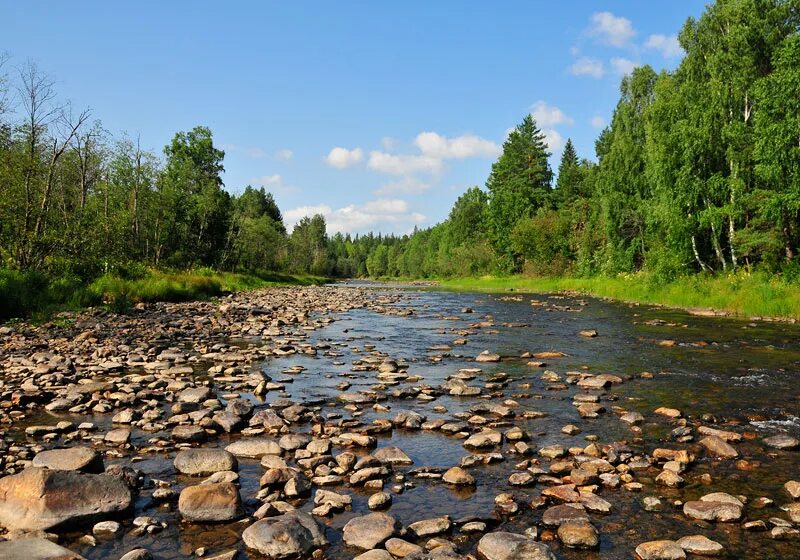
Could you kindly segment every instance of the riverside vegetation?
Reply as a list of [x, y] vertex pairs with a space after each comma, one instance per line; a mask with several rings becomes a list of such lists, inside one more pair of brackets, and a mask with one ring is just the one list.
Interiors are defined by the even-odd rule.
[[[222, 188], [223, 152], [214, 145], [211, 130], [202, 126], [176, 135], [160, 156], [141, 149], [137, 138], [113, 138], [89, 115], [57, 101], [52, 81], [31, 64], [0, 84], [0, 162], [0, 258], [9, 272], [0, 273], [0, 299], [23, 301], [22, 308], [98, 299], [70, 286], [86, 286], [102, 275], [141, 282], [153, 270], [210, 269], [250, 274], [266, 271], [334, 277], [462, 278], [489, 275], [585, 279], [576, 283], [590, 289], [612, 282], [616, 297], [671, 303], [679, 286], [698, 286], [689, 305], [712, 305], [740, 313], [797, 317], [800, 236], [800, 37], [797, 32], [800, 12], [794, 0], [724, 0], [709, 5], [699, 20], [689, 19], [678, 36], [686, 55], [676, 70], [657, 72], [649, 66], [638, 67], [621, 81], [621, 96], [609, 125], [596, 140], [596, 161], [580, 157], [568, 140], [556, 174], [551, 170], [543, 134], [529, 115], [509, 135], [483, 189], [470, 187], [456, 202], [445, 222], [409, 235], [327, 235], [324, 216], [305, 217], [288, 233], [271, 193], [247, 186], [235, 197]], [[644, 296], [638, 282], [613, 282], [631, 274], [652, 288]], [[716, 293], [720, 285], [737, 287], [727, 298]], [[104, 279], [106, 289], [121, 284]], [[18, 306], [2, 314], [21, 313]], [[518, 285], [537, 285], [523, 278]]]

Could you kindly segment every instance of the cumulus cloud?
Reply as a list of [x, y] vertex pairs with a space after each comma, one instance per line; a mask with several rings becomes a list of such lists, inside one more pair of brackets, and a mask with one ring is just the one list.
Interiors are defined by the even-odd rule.
[[279, 174], [274, 174], [272, 175], [265, 175], [258, 178], [257, 182], [261, 185], [265, 187], [276, 186], [283, 186], [283, 177]]
[[586, 75], [590, 76], [596, 79], [602, 78], [605, 73], [605, 70], [602, 62], [596, 59], [586, 57], [582, 57], [570, 66], [570, 71], [572, 74], [577, 76]]
[[545, 142], [547, 145], [549, 150], [554, 153], [561, 149], [563, 145], [564, 140], [562, 135], [556, 130], [551, 128], [546, 128], [541, 130], [545, 138]]
[[615, 72], [620, 75], [627, 75], [631, 73], [640, 64], [632, 61], [625, 58], [621, 58], [617, 57], [611, 59], [610, 63]]
[[645, 44], [645, 48], [659, 51], [664, 58], [673, 58], [681, 55], [683, 52], [676, 35], [667, 36], [662, 34], [654, 34], [649, 36]]
[[597, 38], [604, 43], [616, 47], [623, 47], [637, 34], [633, 27], [631, 21], [626, 18], [617, 16], [610, 12], [605, 11], [593, 14], [591, 18], [591, 23], [589, 31], [589, 35]]
[[385, 151], [391, 151], [395, 148], [397, 141], [393, 138], [388, 136], [384, 136], [381, 141], [383, 147]]
[[395, 175], [408, 175], [419, 172], [438, 173], [442, 167], [442, 160], [438, 158], [425, 155], [406, 155], [392, 154], [380, 151], [371, 151], [367, 165], [371, 169], [384, 173]]
[[415, 226], [424, 223], [427, 219], [423, 214], [411, 211], [407, 202], [400, 199], [376, 199], [359, 205], [353, 204], [336, 209], [327, 205], [305, 206], [288, 210], [283, 214], [289, 230], [303, 217], [318, 214], [323, 215], [326, 220], [328, 233], [351, 233], [369, 230], [385, 232], [403, 230], [409, 230]]
[[292, 150], [284, 148], [276, 151], [275, 154], [276, 159], [284, 161], [288, 161], [292, 159], [294, 154]]
[[574, 124], [574, 120], [568, 116], [559, 108], [555, 106], [549, 105], [544, 100], [538, 100], [531, 108], [531, 114], [540, 127], [551, 127], [556, 125], [565, 124], [570, 125]]
[[600, 116], [594, 116], [590, 121], [591, 126], [595, 128], [602, 128], [605, 126], [606, 122], [604, 117]]
[[432, 187], [431, 183], [422, 181], [414, 177], [409, 176], [401, 179], [381, 186], [374, 192], [378, 196], [386, 196], [394, 194], [419, 194], [428, 190]]
[[425, 156], [441, 159], [463, 159], [475, 157], [493, 157], [500, 153], [500, 147], [495, 143], [472, 134], [465, 134], [457, 137], [449, 138], [429, 131], [418, 134], [415, 140], [415, 144]]
[[330, 166], [342, 169], [355, 165], [363, 160], [364, 154], [362, 148], [349, 149], [341, 147], [334, 147], [325, 158], [325, 160]]

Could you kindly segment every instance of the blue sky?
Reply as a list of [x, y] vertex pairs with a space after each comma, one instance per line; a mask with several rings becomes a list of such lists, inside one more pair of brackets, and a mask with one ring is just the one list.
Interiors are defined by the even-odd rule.
[[443, 220], [457, 197], [469, 186], [483, 184], [507, 132], [531, 111], [547, 134], [556, 166], [565, 138], [571, 137], [582, 157], [594, 157], [594, 139], [609, 119], [617, 99], [620, 76], [636, 64], [649, 63], [657, 69], [674, 67], [682, 57], [674, 37], [688, 16], [700, 16], [705, 2], [690, 0], [667, 2], [616, 1], [504, 2], [441, 1], [433, 2], [57, 2], [0, 0], [0, 20], [4, 21], [0, 49], [11, 55], [11, 67], [30, 59], [55, 79], [61, 97], [91, 111], [112, 134], [140, 135], [144, 146], [159, 152], [176, 132], [201, 124], [211, 127], [217, 144], [225, 149], [225, 187], [237, 194], [246, 184], [263, 185], [273, 193], [290, 224], [308, 211], [325, 213], [331, 231], [402, 233]]

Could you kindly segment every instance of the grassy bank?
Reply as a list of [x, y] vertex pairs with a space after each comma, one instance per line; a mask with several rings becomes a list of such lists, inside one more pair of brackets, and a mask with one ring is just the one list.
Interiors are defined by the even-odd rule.
[[682, 277], [668, 283], [660, 282], [644, 274], [638, 274], [610, 277], [575, 278], [565, 277], [528, 277], [522, 276], [443, 279], [438, 284], [445, 289], [469, 291], [494, 292], [518, 291], [535, 293], [573, 291], [623, 301], [662, 305], [684, 309], [710, 309], [744, 317], [765, 317], [789, 319], [800, 319], [800, 284], [787, 282], [778, 277], [765, 274], [738, 274], [716, 276], [698, 275]]
[[151, 270], [136, 277], [128, 278], [107, 274], [89, 282], [73, 277], [49, 277], [40, 273], [0, 269], [0, 320], [29, 317], [45, 317], [57, 311], [104, 305], [115, 311], [123, 311], [132, 305], [141, 302], [169, 301], [174, 302], [204, 299], [238, 291], [271, 286], [309, 285], [325, 283], [328, 279], [314, 276], [265, 273], [256, 275], [214, 271], [206, 269], [193, 271], [163, 271]]

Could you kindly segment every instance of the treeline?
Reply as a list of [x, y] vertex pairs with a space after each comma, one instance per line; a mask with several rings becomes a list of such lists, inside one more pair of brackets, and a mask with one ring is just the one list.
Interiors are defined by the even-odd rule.
[[639, 67], [621, 81], [621, 95], [611, 121], [595, 142], [596, 163], [579, 157], [568, 140], [554, 182], [543, 135], [531, 117], [526, 117], [507, 139], [483, 190], [473, 187], [457, 200], [446, 222], [406, 237], [364, 238], [334, 244], [337, 270], [380, 276], [458, 276], [500, 271], [579, 275], [612, 274], [645, 270], [664, 278], [699, 271], [716, 272], [759, 268], [800, 278], [800, 72], [800, 4], [795, 0], [720, 0], [710, 5], [698, 20], [689, 18], [678, 37], [686, 56], [675, 71], [657, 73], [649, 66]]
[[161, 155], [142, 149], [137, 138], [111, 136], [90, 114], [58, 100], [52, 81], [31, 63], [15, 68], [6, 62], [0, 97], [0, 268], [42, 273], [51, 278], [91, 279], [106, 274], [132, 278], [149, 269], [211, 268], [229, 271], [279, 271], [334, 276], [470, 276], [489, 272], [581, 275], [614, 274], [645, 270], [667, 279], [690, 272], [714, 272], [758, 268], [800, 277], [800, 7], [797, 0], [718, 0], [697, 20], [689, 19], [678, 37], [686, 55], [675, 71], [657, 73], [649, 66], [639, 67], [621, 81], [621, 96], [610, 123], [595, 142], [596, 161], [580, 157], [568, 140], [556, 175], [550, 167], [544, 135], [529, 115], [508, 136], [483, 188], [471, 187], [457, 200], [445, 222], [404, 236], [328, 236], [323, 216], [305, 217], [288, 233], [272, 194], [250, 186], [232, 196], [222, 183], [224, 152], [215, 146], [210, 129], [203, 127], [177, 133]]
[[79, 111], [58, 99], [52, 81], [30, 63], [13, 70], [7, 63], [5, 76], [0, 83], [0, 256], [3, 268], [24, 271], [38, 271], [51, 277], [89, 279], [108, 273], [129, 276], [142, 275], [147, 268], [185, 269], [199, 267], [239, 271], [325, 272], [327, 266], [325, 224], [321, 216], [302, 220], [288, 235], [280, 211], [270, 192], [248, 186], [237, 197], [228, 193], [222, 182], [224, 152], [214, 145], [211, 131], [203, 126], [177, 133], [161, 155], [142, 149], [139, 140], [123, 136], [115, 139], [87, 110]]

